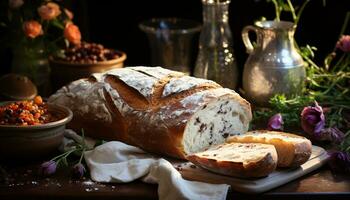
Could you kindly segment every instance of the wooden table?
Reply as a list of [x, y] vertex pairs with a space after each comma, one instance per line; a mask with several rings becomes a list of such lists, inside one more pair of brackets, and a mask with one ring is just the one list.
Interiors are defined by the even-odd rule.
[[[138, 181], [126, 184], [104, 184], [92, 182], [88, 177], [81, 180], [71, 180], [69, 169], [61, 169], [54, 175], [48, 178], [37, 176], [37, 169], [38, 163], [31, 164], [1, 164], [0, 189], [0, 200], [11, 199], [85, 199], [101, 199], [105, 200], [110, 199], [157, 199], [157, 185], [145, 184]], [[305, 176], [280, 187], [260, 195], [250, 195], [238, 193], [234, 191], [230, 191], [228, 195], [228, 199], [256, 199], [316, 199], [350, 199], [350, 175], [333, 174], [326, 165], [325, 166]]]

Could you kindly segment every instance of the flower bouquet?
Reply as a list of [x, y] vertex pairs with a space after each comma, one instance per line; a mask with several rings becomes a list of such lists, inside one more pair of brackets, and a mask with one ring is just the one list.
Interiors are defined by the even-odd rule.
[[12, 49], [13, 55], [12, 70], [13, 72], [25, 75], [32, 79], [41, 92], [45, 92], [47, 86], [49, 82], [49, 74], [50, 70], [47, 59], [49, 55], [56, 55], [61, 54], [61, 49], [68, 47], [70, 45], [76, 45], [80, 44], [81, 38], [81, 34], [78, 27], [72, 22], [73, 16], [72, 12], [62, 6], [60, 1], [42, 0], [34, 0], [30, 1], [20, 0], [9, 0], [6, 5], [3, 5], [1, 9], [7, 15], [1, 15], [1, 29], [5, 34], [1, 41], [2, 46], [8, 47]]

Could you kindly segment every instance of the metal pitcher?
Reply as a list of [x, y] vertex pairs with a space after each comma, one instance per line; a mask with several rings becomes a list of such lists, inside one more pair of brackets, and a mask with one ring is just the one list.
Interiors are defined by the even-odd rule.
[[[290, 22], [282, 21], [278, 22], [274, 21], [258, 21], [252, 26], [250, 25], [245, 27], [242, 31], [242, 38], [248, 53], [250, 54], [244, 66], [243, 79], [243, 87], [246, 97], [254, 104], [262, 106], [267, 106], [270, 98], [276, 94], [284, 94], [288, 96], [295, 94], [299, 94], [304, 86], [305, 74], [304, 62], [295, 45], [294, 37], [295, 29], [295, 25]], [[252, 31], [256, 33], [256, 43], [253, 47], [248, 33]]]

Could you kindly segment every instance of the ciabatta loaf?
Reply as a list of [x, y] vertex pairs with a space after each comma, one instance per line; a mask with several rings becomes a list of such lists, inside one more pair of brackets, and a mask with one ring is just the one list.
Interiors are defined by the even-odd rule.
[[273, 131], [260, 130], [256, 131], [247, 132], [246, 134], [238, 136], [232, 136], [227, 139], [227, 142], [236, 142], [261, 143], [274, 145], [277, 151], [278, 157], [278, 167], [295, 167], [300, 165], [306, 162], [310, 158], [312, 150], [312, 146], [311, 142], [307, 138], [288, 133]]
[[208, 149], [208, 150], [191, 155], [187, 156], [187, 159], [197, 165], [207, 169], [211, 171], [225, 175], [241, 177], [248, 178], [257, 177], [261, 177], [266, 176], [275, 170], [277, 163], [277, 155], [275, 147], [272, 145], [253, 143], [226, 143]]
[[97, 138], [119, 140], [132, 145], [138, 146], [148, 151], [184, 159], [187, 154], [192, 154], [207, 148], [212, 145], [223, 143], [228, 136], [242, 134], [246, 132], [252, 116], [249, 103], [232, 90], [224, 88], [212, 81], [186, 76], [182, 73], [172, 71], [158, 67], [128, 67], [96, 74], [87, 79], [78, 80], [62, 88], [49, 98], [49, 102], [69, 107], [75, 113], [70, 127], [77, 130], [83, 129], [89, 135]]

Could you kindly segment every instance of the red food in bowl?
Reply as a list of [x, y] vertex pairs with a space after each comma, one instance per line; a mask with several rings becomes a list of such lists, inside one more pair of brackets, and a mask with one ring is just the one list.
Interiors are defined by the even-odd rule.
[[[44, 157], [57, 150], [63, 139], [63, 133], [67, 124], [71, 121], [73, 114], [70, 109], [62, 106], [43, 102], [41, 98], [38, 97], [33, 100], [29, 101], [0, 102], [0, 161], [17, 159], [26, 160], [36, 159]], [[10, 115], [9, 112], [13, 112]]]
[[44, 102], [40, 96], [36, 96], [33, 100], [29, 100], [13, 102], [6, 105], [0, 106], [0, 125], [17, 125], [21, 126], [36, 125], [44, 124], [59, 120], [58, 116], [53, 114], [48, 111], [48, 105]]

